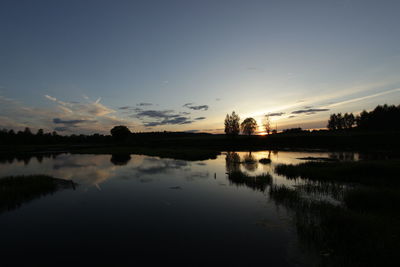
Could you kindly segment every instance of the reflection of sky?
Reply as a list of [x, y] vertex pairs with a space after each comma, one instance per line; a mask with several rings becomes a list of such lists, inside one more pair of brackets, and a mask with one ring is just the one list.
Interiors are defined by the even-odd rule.
[[[39, 251], [47, 251], [49, 257], [57, 255], [59, 259], [65, 256], [65, 251], [74, 251], [72, 256], [89, 257], [91, 266], [109, 256], [114, 264], [115, 259], [126, 259], [137, 262], [138, 258], [147, 260], [157, 254], [167, 253], [175, 263], [177, 250], [184, 256], [190, 255], [191, 259], [198, 257], [198, 251], [205, 251], [204, 258], [209, 257], [210, 253], [223, 261], [221, 265], [227, 265], [227, 260], [234, 261], [234, 266], [240, 258], [246, 259], [238, 265], [247, 266], [256, 266], [255, 261], [265, 263], [265, 254], [274, 266], [288, 261], [288, 256], [293, 257], [297, 265], [295, 232], [290, 223], [290, 215], [284, 207], [277, 208], [273, 202], [269, 201], [267, 192], [256, 191], [244, 185], [234, 185], [227, 179], [225, 154], [221, 154], [215, 160], [197, 161], [187, 161], [171, 159], [164, 159], [139, 155], [131, 155], [131, 160], [124, 165], [113, 165], [110, 155], [80, 155], [62, 154], [54, 158], [46, 158], [40, 163], [33, 157], [27, 165], [24, 161], [0, 164], [0, 177], [11, 175], [43, 173], [60, 178], [71, 179], [80, 184], [75, 190], [66, 190], [50, 196], [37, 199], [15, 211], [2, 214], [0, 222], [0, 233], [2, 240], [6, 245], [4, 255], [9, 256], [9, 253], [31, 252], [31, 244], [39, 244]], [[277, 152], [261, 151], [251, 153], [255, 160], [270, 156], [272, 163], [267, 165], [258, 164], [254, 170], [241, 165], [241, 170], [254, 174], [273, 171], [273, 165], [280, 163], [299, 163], [298, 157], [327, 157], [329, 153], [289, 152]], [[93, 251], [102, 251], [101, 258], [86, 254], [88, 246]], [[282, 177], [274, 175], [274, 184], [290, 183]], [[232, 253], [241, 246], [241, 256], [232, 258]], [[249, 152], [238, 152], [240, 158], [248, 157]], [[13, 262], [22, 257], [11, 257]]]
[[[101, 189], [101, 184], [113, 179], [135, 179], [143, 183], [164, 180], [168, 177], [174, 178], [176, 183], [180, 183], [179, 179], [190, 181], [197, 181], [214, 179], [221, 184], [227, 184], [226, 175], [226, 157], [223, 152], [217, 159], [203, 161], [193, 162], [181, 160], [151, 157], [140, 155], [131, 155], [131, 158], [126, 165], [114, 165], [110, 160], [112, 155], [87, 155], [61, 154], [54, 158], [44, 158], [40, 163], [34, 156], [27, 165], [22, 161], [17, 161], [1, 164], [0, 173], [0, 177], [12, 175], [45, 174], [64, 179], [71, 180], [86, 187], [89, 186], [95, 186]], [[250, 158], [254, 160], [254, 163], [242, 163], [238, 165], [240, 170], [251, 175], [256, 175], [264, 173], [268, 173], [273, 174], [276, 183], [292, 183], [284, 178], [274, 174], [274, 166], [281, 163], [290, 164], [294, 164], [304, 162], [298, 158], [313, 157], [330, 157], [333, 153], [319, 152], [257, 151], [259, 152], [236, 152], [242, 161]], [[270, 158], [272, 162], [269, 164], [262, 164], [257, 161], [263, 158]]]

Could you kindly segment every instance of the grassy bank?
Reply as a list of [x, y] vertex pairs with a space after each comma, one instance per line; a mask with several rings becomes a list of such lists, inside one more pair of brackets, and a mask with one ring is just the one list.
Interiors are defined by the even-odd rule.
[[[318, 266], [397, 266], [397, 252], [400, 245], [400, 197], [399, 178], [400, 165], [398, 160], [379, 161], [351, 162], [309, 162], [296, 165], [278, 165], [275, 172], [291, 178], [303, 178], [306, 184], [294, 187], [278, 186], [272, 185], [269, 191], [270, 199], [278, 205], [282, 205], [292, 211], [293, 219], [301, 244], [314, 252], [318, 259]], [[335, 203], [322, 199], [317, 199], [310, 197], [315, 192], [330, 196], [339, 201]]]
[[278, 174], [283, 175], [290, 179], [301, 178], [320, 181], [335, 181], [373, 185], [387, 185], [400, 184], [400, 159], [393, 159], [391, 160], [384, 160], [349, 162], [307, 162], [296, 165], [288, 164], [283, 164], [276, 166], [275, 170]]
[[76, 184], [71, 181], [64, 180], [44, 175], [30, 175], [28, 176], [11, 176], [0, 178], [0, 212], [6, 211], [18, 208], [23, 204], [46, 195], [51, 194], [63, 189], [75, 188]]
[[298, 133], [284, 133], [274, 134], [267, 136], [242, 136], [230, 137], [225, 135], [199, 134], [182, 134], [178, 135], [164, 134], [160, 133], [156, 135], [148, 134], [134, 134], [127, 139], [119, 142], [113, 143], [110, 138], [109, 142], [101, 143], [86, 142], [74, 143], [72, 139], [70, 142], [55, 144], [27, 145], [10, 145], [3, 143], [0, 148], [1, 153], [30, 153], [53, 152], [91, 152], [112, 153], [116, 150], [122, 150], [132, 152], [136, 150], [148, 151], [165, 150], [204, 150], [217, 152], [222, 151], [266, 150], [273, 149], [296, 149], [300, 150], [309, 149], [349, 150], [370, 151], [383, 151], [388, 155], [392, 154], [400, 156], [396, 149], [400, 147], [399, 132], [394, 131], [378, 132], [353, 131], [318, 131], [310, 132], [306, 131]]

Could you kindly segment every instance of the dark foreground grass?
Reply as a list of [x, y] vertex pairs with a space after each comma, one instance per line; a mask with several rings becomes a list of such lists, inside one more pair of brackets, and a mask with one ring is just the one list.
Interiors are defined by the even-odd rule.
[[6, 211], [18, 208], [23, 204], [46, 195], [55, 193], [56, 191], [69, 188], [75, 188], [76, 184], [71, 181], [64, 180], [44, 175], [31, 175], [27, 176], [11, 176], [0, 178], [0, 212]]
[[278, 174], [283, 175], [290, 179], [301, 178], [319, 181], [330, 181], [354, 183], [358, 183], [368, 185], [400, 185], [400, 160], [395, 159], [393, 160], [361, 161], [353, 162], [307, 162], [296, 165], [290, 164], [281, 164], [276, 166], [275, 170]]
[[233, 184], [241, 186], [243, 185], [248, 187], [254, 190], [262, 191], [263, 192], [266, 190], [267, 186], [272, 184], [272, 177], [269, 173], [253, 176], [248, 175], [240, 171], [232, 171], [234, 172], [227, 173], [229, 181]]
[[[278, 205], [282, 205], [293, 211], [295, 225], [300, 239], [308, 248], [312, 247], [319, 259], [319, 265], [324, 266], [398, 266], [398, 249], [400, 245], [400, 160], [377, 160], [373, 161], [345, 162], [308, 162], [295, 165], [278, 165], [274, 171], [291, 179], [301, 178], [305, 179], [306, 185], [290, 188], [283, 186], [270, 186], [270, 198]], [[332, 195], [341, 201], [339, 205], [324, 201], [318, 201], [309, 197], [312, 192], [324, 192], [328, 195]], [[332, 193], [329, 187], [333, 188]]]
[[[272, 186], [269, 191], [271, 199], [278, 205], [282, 205], [293, 211], [293, 218], [301, 244], [309, 251], [313, 251], [317, 259], [317, 266], [398, 266], [398, 249], [400, 245], [400, 221], [395, 204], [385, 206], [385, 214], [374, 208], [370, 209], [363, 205], [359, 205], [360, 201], [366, 200], [370, 203], [378, 198], [371, 195], [369, 191], [362, 192], [349, 190], [345, 195], [345, 205], [334, 205], [325, 201], [316, 201], [305, 197], [295, 188], [289, 188], [285, 186]], [[399, 196], [397, 191], [395, 199]], [[386, 203], [380, 202], [379, 206]]]

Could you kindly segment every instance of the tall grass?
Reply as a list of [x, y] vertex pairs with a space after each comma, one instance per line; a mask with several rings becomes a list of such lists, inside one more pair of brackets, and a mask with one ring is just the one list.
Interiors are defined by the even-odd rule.
[[311, 180], [332, 181], [364, 184], [369, 185], [387, 185], [400, 184], [400, 160], [382, 160], [378, 161], [369, 161], [347, 162], [307, 162], [296, 165], [290, 164], [280, 164], [275, 167], [275, 172], [290, 179], [302, 178]]

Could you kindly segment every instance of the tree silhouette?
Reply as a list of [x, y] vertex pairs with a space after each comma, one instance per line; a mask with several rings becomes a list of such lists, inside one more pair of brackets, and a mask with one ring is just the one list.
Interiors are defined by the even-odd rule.
[[270, 119], [269, 115], [265, 115], [263, 119], [263, 122], [262, 122], [265, 132], [269, 135], [271, 130]]
[[343, 125], [344, 123], [344, 128], [346, 129], [350, 129], [354, 126], [355, 122], [355, 118], [353, 114], [351, 113], [345, 113], [343, 117], [344, 122]]
[[243, 133], [244, 134], [248, 135], [252, 135], [255, 131], [257, 128], [257, 123], [254, 118], [246, 118], [241, 124], [241, 129]]
[[231, 115], [227, 114], [225, 120], [224, 125], [225, 123], [225, 132], [227, 135], [234, 136], [238, 135], [240, 130], [239, 123], [240, 119], [238, 115], [237, 115], [233, 110]]
[[116, 126], [111, 129], [110, 132], [112, 136], [115, 141], [122, 141], [127, 140], [125, 139], [131, 135], [131, 131], [125, 126], [121, 125], [120, 126]]

